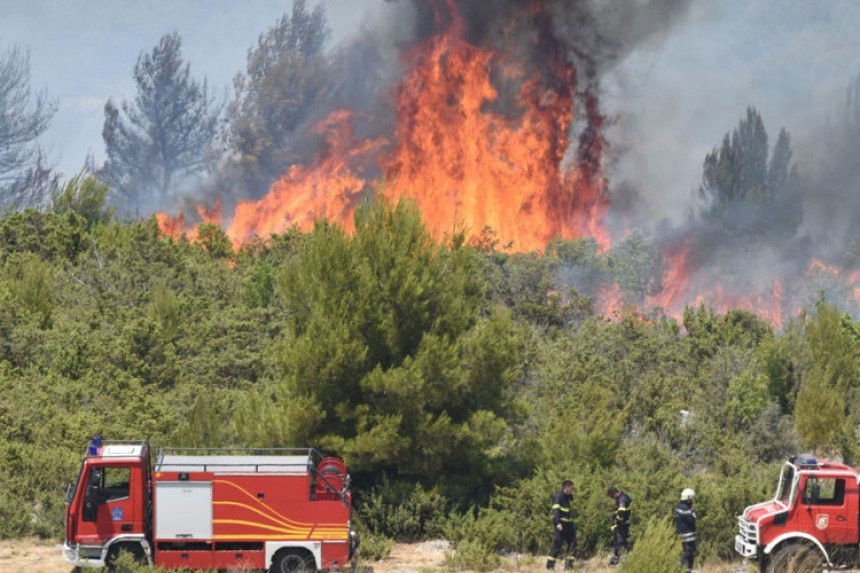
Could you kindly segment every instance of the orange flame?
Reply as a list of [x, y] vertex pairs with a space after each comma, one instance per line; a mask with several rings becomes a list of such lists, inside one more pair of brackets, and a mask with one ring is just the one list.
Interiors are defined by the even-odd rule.
[[[189, 227], [186, 222], [184, 214], [180, 212], [176, 217], [171, 217], [164, 213], [156, 213], [156, 217], [160, 228], [164, 234], [171, 236], [176, 239], [184, 233], [189, 240], [196, 240], [197, 236], [197, 226]], [[202, 223], [211, 223], [220, 224], [222, 217], [222, 205], [220, 200], [216, 200], [215, 205], [209, 209], [200, 204], [194, 207]]]
[[694, 306], [704, 305], [719, 313], [725, 313], [730, 310], [737, 309], [749, 311], [778, 328], [782, 328], [784, 314], [787, 304], [783, 296], [784, 291], [782, 281], [777, 280], [762, 288], [742, 294], [731, 291], [718, 282], [699, 277], [693, 285], [691, 264], [688, 258], [692, 248], [691, 243], [692, 235], [688, 234], [667, 250], [664, 259], [667, 267], [662, 278], [662, 288], [659, 293], [647, 298], [648, 306], [665, 308], [666, 313], [680, 321], [683, 317], [683, 309], [692, 299]]
[[366, 190], [366, 181], [357, 175], [351, 165], [350, 161], [377, 149], [386, 143], [382, 140], [355, 141], [352, 132], [352, 112], [338, 109], [313, 128], [312, 133], [324, 134], [324, 144], [313, 169], [306, 169], [298, 165], [293, 165], [285, 176], [275, 183], [267, 195], [258, 201], [242, 201], [237, 204], [233, 220], [227, 230], [227, 235], [235, 242], [243, 244], [255, 237], [282, 232], [295, 224], [303, 231], [310, 231], [315, 219], [324, 217], [330, 221], [340, 224], [349, 231], [352, 224], [351, 214]]
[[[499, 95], [491, 79], [492, 71], [500, 69], [508, 77], [523, 75], [520, 69], [495, 52], [469, 44], [463, 36], [464, 24], [449, 1], [453, 22], [446, 33], [434, 36], [408, 53], [405, 58], [410, 72], [398, 90], [398, 149], [384, 162], [387, 176], [396, 180], [395, 194], [415, 197], [432, 232], [441, 236], [459, 222], [475, 233], [488, 226], [497, 232], [503, 245], [512, 242], [514, 251], [540, 250], [555, 237], [594, 236], [604, 249], [610, 244], [602, 222], [608, 206], [600, 164], [605, 143], [601, 137], [590, 137], [588, 151], [593, 163], [580, 162], [580, 168], [565, 175], [562, 162], [570, 143], [569, 127], [573, 118], [574, 70], [559, 60], [552, 64], [553, 80], [541, 82], [537, 74], [525, 80], [515, 100], [521, 113], [515, 117], [491, 111]], [[603, 119], [597, 112], [596, 98], [586, 100], [590, 119]]]
[[656, 307], [662, 307], [670, 315], [680, 317], [685, 303], [690, 280], [690, 272], [687, 257], [691, 249], [688, 243], [689, 235], [676, 246], [669, 249], [664, 259], [667, 263], [668, 267], [662, 280], [662, 288], [659, 294], [649, 297], [649, 305]]
[[[548, 45], [549, 65], [527, 77], [521, 64], [492, 50], [475, 46], [465, 40], [465, 26], [452, 1], [447, 0], [449, 28], [409, 51], [403, 59], [409, 71], [397, 90], [396, 110], [397, 116], [396, 142], [392, 151], [380, 161], [381, 172], [394, 183], [394, 195], [415, 198], [431, 231], [439, 238], [460, 225], [475, 235], [488, 226], [497, 232], [501, 243], [521, 252], [542, 249], [551, 239], [592, 235], [604, 251], [609, 245], [609, 236], [602, 223], [608, 209], [602, 162], [607, 143], [601, 133], [603, 120], [595, 96], [585, 95], [585, 112], [589, 127], [581, 136], [574, 166], [563, 164], [570, 144], [575, 92], [575, 72], [555, 47]], [[281, 232], [293, 225], [308, 231], [316, 218], [325, 217], [350, 229], [353, 209], [370, 184], [354, 165], [387, 144], [385, 140], [356, 141], [352, 133], [351, 113], [340, 109], [313, 130], [324, 135], [324, 147], [310, 168], [294, 164], [261, 200], [239, 202], [226, 234], [241, 245], [258, 236]], [[516, 113], [493, 111], [499, 96], [492, 80], [493, 74], [523, 83], [515, 97]], [[173, 234], [187, 229], [184, 218], [159, 215], [165, 232]], [[521, 17], [549, 20], [536, 1]]]
[[619, 316], [624, 312], [625, 308], [623, 297], [620, 286], [616, 284], [607, 284], [600, 287], [596, 296], [595, 304], [595, 308], [599, 314], [606, 316]]

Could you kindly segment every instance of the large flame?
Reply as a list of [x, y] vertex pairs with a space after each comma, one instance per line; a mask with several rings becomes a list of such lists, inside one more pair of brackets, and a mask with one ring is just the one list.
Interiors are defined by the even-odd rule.
[[227, 235], [236, 243], [243, 244], [258, 236], [264, 237], [273, 233], [281, 233], [294, 224], [302, 231], [310, 230], [315, 220], [321, 218], [338, 223], [350, 231], [352, 222], [351, 214], [366, 190], [366, 181], [356, 173], [353, 162], [385, 144], [383, 140], [355, 141], [352, 131], [352, 113], [346, 110], [338, 110], [314, 127], [312, 132], [324, 135], [323, 146], [312, 168], [293, 165], [283, 177], [275, 183], [268, 194], [259, 201], [242, 201], [237, 204], [234, 217], [227, 230]]
[[[397, 149], [385, 162], [385, 174], [395, 182], [395, 193], [416, 199], [431, 230], [440, 236], [460, 223], [475, 233], [488, 226], [496, 231], [501, 241], [519, 252], [542, 249], [556, 237], [594, 236], [604, 248], [609, 244], [602, 222], [608, 204], [604, 194], [605, 181], [602, 176], [603, 139], [599, 135], [599, 124], [588, 138], [585, 159], [566, 171], [563, 164], [569, 146], [574, 103], [574, 70], [551, 50], [547, 56], [555, 59], [539, 73], [523, 71], [519, 64], [490, 49], [476, 47], [464, 39], [464, 24], [448, 0], [453, 22], [445, 33], [432, 37], [406, 54], [405, 59], [409, 73], [400, 86], [397, 99]], [[521, 88], [516, 96], [516, 113], [493, 111], [499, 95], [491, 77], [495, 69], [507, 78], [522, 77]], [[601, 119], [593, 97], [589, 102], [589, 119]]]
[[[525, 70], [525, 64], [493, 49], [475, 46], [465, 40], [464, 24], [451, 0], [447, 0], [438, 19], [449, 23], [444, 30], [408, 51], [402, 59], [406, 73], [396, 92], [397, 126], [391, 151], [381, 158], [379, 168], [396, 196], [416, 199], [430, 230], [440, 238], [455, 228], [464, 228], [475, 237], [488, 227], [497, 233], [500, 243], [520, 252], [541, 249], [553, 238], [594, 237], [603, 250], [609, 246], [609, 237], [602, 223], [608, 208], [602, 164], [606, 143], [601, 133], [602, 121], [595, 96], [584, 95], [586, 128], [580, 137], [578, 151], [566, 165], [576, 98], [574, 69], [564, 60], [556, 46], [547, 45], [550, 60], [539, 70]], [[256, 237], [281, 232], [294, 225], [305, 231], [321, 216], [350, 228], [352, 212], [371, 184], [355, 166], [389, 143], [383, 140], [357, 141], [352, 134], [351, 113], [340, 109], [313, 129], [323, 135], [324, 145], [311, 166], [293, 165], [260, 201], [239, 201], [226, 234], [239, 245]], [[499, 94], [492, 78], [498, 77], [518, 87], [512, 109], [496, 109]], [[188, 229], [181, 217], [174, 219], [163, 216], [165, 232], [175, 235]], [[537, 2], [520, 17], [547, 20]], [[547, 38], [537, 37], [534, 41], [548, 43]]]
[[[434, 0], [439, 31], [406, 51], [402, 57], [403, 77], [393, 94], [394, 131], [390, 136], [367, 140], [355, 136], [356, 112], [344, 109], [333, 111], [309, 131], [321, 145], [312, 160], [289, 167], [263, 198], [238, 202], [230, 219], [222, 222], [220, 203], [212, 210], [197, 207], [196, 221], [223, 223], [228, 237], [238, 246], [294, 226], [308, 232], [316, 220], [323, 217], [351, 231], [353, 210], [372, 188], [384, 188], [396, 198], [407, 197], [416, 201], [431, 232], [441, 239], [453, 230], [464, 229], [474, 237], [493, 236], [502, 248], [522, 252], [541, 251], [552, 239], [594, 237], [601, 253], [611, 247], [605, 221], [609, 206], [604, 161], [609, 149], [603, 134], [604, 120], [595, 92], [577, 87], [577, 74], [553, 35], [549, 17], [539, 0], [534, 0], [508, 25], [528, 31], [530, 44], [543, 60], [536, 64], [511, 47], [472, 43], [453, 0]], [[664, 249], [662, 277], [655, 281], [660, 291], [645, 297], [643, 310], [658, 308], [681, 320], [686, 305], [703, 302], [719, 313], [736, 308], [748, 310], [780, 329], [784, 318], [798, 314], [804, 294], [782, 274], [741, 286], [722, 281], [701, 269], [695, 238], [689, 233]], [[621, 316], [631, 311], [619, 285], [608, 283], [596, 289], [596, 307], [607, 315]], [[833, 269], [813, 261], [805, 275], [810, 289], [845, 280]], [[182, 216], [158, 215], [162, 230], [174, 236], [185, 233], [194, 240], [197, 229]], [[845, 288], [854, 303], [860, 302], [860, 288]], [[860, 283], [859, 269], [849, 276], [848, 286]], [[517, 30], [499, 37], [518, 37]]]

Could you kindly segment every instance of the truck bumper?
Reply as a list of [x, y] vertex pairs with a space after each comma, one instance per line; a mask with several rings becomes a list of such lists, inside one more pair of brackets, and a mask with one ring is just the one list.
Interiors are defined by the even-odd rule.
[[[71, 545], [67, 542], [63, 543], [63, 556], [65, 561], [70, 564], [81, 567], [104, 567], [104, 561], [101, 557], [103, 552], [101, 546], [84, 547], [85, 557], [81, 555], [81, 547], [79, 544]], [[89, 557], [86, 556], [87, 550], [89, 549]]]
[[64, 560], [70, 564], [75, 565], [77, 564], [79, 556], [79, 551], [77, 547], [72, 547], [66, 542], [64, 542], [63, 547], [63, 554]]
[[735, 535], [735, 551], [745, 558], [753, 557], [757, 557], [758, 553], [758, 548], [756, 544], [750, 543], [740, 535]]

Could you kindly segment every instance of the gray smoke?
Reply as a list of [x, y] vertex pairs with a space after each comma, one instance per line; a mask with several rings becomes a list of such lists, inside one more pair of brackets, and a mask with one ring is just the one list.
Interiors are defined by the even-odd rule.
[[[849, 114], [859, 97], [855, 79], [860, 69], [860, 6], [852, 0], [730, 0], [718, 3], [677, 0], [630, 0], [607, 2], [595, 0], [375, 0], [365, 0], [356, 11], [369, 10], [370, 18], [337, 41], [331, 51], [337, 73], [318, 111], [307, 118], [309, 126], [332, 109], [347, 108], [356, 111], [356, 138], [393, 136], [393, 94], [404, 70], [401, 56], [416, 44], [452, 25], [451, 3], [464, 24], [466, 40], [480, 47], [491, 47], [540, 73], [554, 60], [568, 62], [576, 71], [573, 149], [586, 129], [584, 97], [596, 98], [609, 145], [603, 164], [610, 186], [610, 228], [616, 241], [634, 228], [642, 228], [663, 253], [683, 244], [690, 248], [691, 289], [720, 282], [739, 295], [764, 290], [778, 280], [791, 307], [802, 303], [821, 281], [806, 272], [813, 258], [851, 270], [860, 266], [860, 192], [860, 136]], [[759, 241], [754, 236], [726, 235], [726, 228], [700, 220], [696, 214], [703, 205], [696, 192], [702, 178], [702, 160], [738, 123], [749, 105], [759, 110], [773, 146], [781, 127], [790, 132], [796, 165], [805, 185], [803, 221], [796, 235], [776, 243]], [[492, 105], [495, 113], [512, 106], [519, 86], [494, 76], [500, 96]], [[312, 148], [299, 138], [297, 148], [312, 157]]]

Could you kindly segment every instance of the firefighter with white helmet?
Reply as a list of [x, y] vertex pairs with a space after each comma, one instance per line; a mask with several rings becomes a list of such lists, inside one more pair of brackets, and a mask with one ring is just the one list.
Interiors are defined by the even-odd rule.
[[693, 505], [693, 500], [695, 496], [694, 490], [690, 488], [685, 488], [681, 493], [681, 500], [675, 509], [674, 514], [676, 529], [682, 544], [682, 553], [680, 563], [682, 568], [686, 567], [687, 573], [692, 571], [695, 552], [696, 550], [696, 514]]

